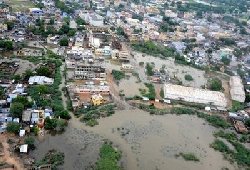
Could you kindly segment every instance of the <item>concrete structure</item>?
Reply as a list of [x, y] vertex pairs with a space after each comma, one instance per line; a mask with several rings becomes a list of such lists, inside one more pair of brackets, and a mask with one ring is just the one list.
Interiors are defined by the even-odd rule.
[[104, 100], [102, 96], [103, 95], [98, 94], [98, 95], [95, 94], [91, 96], [91, 102], [94, 106], [98, 106], [102, 104], [103, 104]]
[[196, 103], [207, 104], [220, 107], [226, 107], [227, 105], [227, 101], [225, 96], [223, 93], [214, 91], [209, 91], [207, 90], [190, 87], [180, 86], [182, 85], [165, 84], [164, 87], [164, 97], [165, 99], [182, 100], [188, 102], [192, 102]]
[[75, 68], [75, 78], [78, 79], [106, 79], [105, 67], [104, 69], [102, 66], [93, 64], [85, 64], [81, 63], [81, 65], [79, 62]]
[[30, 85], [36, 84], [43, 85], [45, 84], [50, 85], [54, 83], [54, 80], [51, 78], [50, 78], [43, 76], [33, 76], [29, 78], [29, 81], [28, 81]]
[[244, 102], [245, 100], [245, 93], [243, 84], [241, 78], [238, 76], [231, 76], [230, 79], [230, 92], [232, 100], [234, 100], [240, 102]]

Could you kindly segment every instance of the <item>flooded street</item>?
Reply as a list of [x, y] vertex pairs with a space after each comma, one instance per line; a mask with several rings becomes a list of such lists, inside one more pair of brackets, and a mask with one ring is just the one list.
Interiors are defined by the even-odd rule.
[[[83, 127], [87, 130], [107, 138], [117, 144], [127, 159], [127, 164], [126, 169], [150, 170], [157, 169], [168, 170], [179, 169], [202, 170], [220, 169], [224, 167], [231, 169], [236, 169], [226, 161], [225, 161], [220, 153], [215, 151], [208, 145], [213, 142], [214, 138], [212, 134], [216, 129], [208, 125], [205, 121], [194, 116], [183, 115], [181, 116], [172, 115], [156, 116], [152, 116], [145, 112], [140, 110], [125, 111], [119, 111], [111, 117], [99, 120], [99, 125], [95, 127]], [[180, 158], [176, 158], [175, 155], [181, 152], [186, 153], [193, 152], [200, 160], [200, 162], [188, 162]]]

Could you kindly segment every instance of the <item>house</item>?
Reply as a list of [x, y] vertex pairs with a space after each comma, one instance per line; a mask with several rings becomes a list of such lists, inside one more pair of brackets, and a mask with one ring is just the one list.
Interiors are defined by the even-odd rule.
[[43, 85], [50, 85], [54, 83], [54, 79], [43, 76], [33, 76], [31, 77], [30, 77], [28, 82], [29, 82], [30, 85], [36, 84]]
[[133, 70], [134, 68], [131, 64], [127, 64], [123, 63], [121, 67], [122, 70]]
[[20, 153], [27, 153], [28, 151], [28, 144], [24, 144], [20, 146]]
[[91, 102], [94, 106], [98, 106], [104, 103], [104, 99], [103, 99], [102, 95], [98, 94], [99, 95], [95, 94], [91, 96]]
[[24, 111], [22, 115], [22, 121], [27, 123], [31, 121], [31, 119], [32, 109], [28, 109]]
[[15, 88], [16, 89], [12, 91], [13, 94], [17, 94], [15, 93], [20, 94], [24, 93], [24, 89], [25, 91], [24, 86], [23, 84], [17, 84]]

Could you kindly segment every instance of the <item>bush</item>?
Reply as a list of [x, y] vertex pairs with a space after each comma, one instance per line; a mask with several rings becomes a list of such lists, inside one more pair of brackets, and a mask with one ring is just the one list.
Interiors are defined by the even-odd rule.
[[14, 102], [16, 103], [12, 103], [10, 109], [11, 116], [15, 117], [16, 118], [21, 118], [24, 108], [24, 105], [22, 103]]
[[35, 145], [34, 142], [35, 144], [35, 139], [32, 137], [26, 137], [24, 141], [26, 145], [27, 143], [30, 149], [31, 147], [32, 150], [35, 149]]
[[211, 81], [209, 86], [211, 90], [215, 91], [219, 91], [222, 90], [222, 81], [221, 80], [217, 78], [213, 78]]
[[145, 68], [146, 70], [147, 77], [148, 76], [153, 76], [154, 73], [153, 68], [149, 63], [147, 63]]
[[44, 165], [51, 164], [51, 168], [52, 170], [56, 170], [58, 166], [62, 165], [63, 163], [64, 165], [64, 153], [56, 151], [57, 150], [50, 150], [45, 156], [42, 160], [38, 161], [35, 163], [37, 167], [38, 166]]
[[11, 133], [18, 134], [20, 129], [20, 124], [16, 122], [9, 122], [7, 125], [7, 129], [6, 127], [7, 132]]
[[214, 149], [219, 151], [223, 153], [227, 153], [231, 152], [229, 148], [223, 141], [216, 139], [211, 145], [210, 143], [210, 147], [214, 148]]
[[47, 116], [45, 120], [45, 124], [44, 128], [47, 130], [54, 130], [57, 126], [57, 120], [55, 119], [51, 119], [48, 117]]
[[87, 121], [86, 124], [87, 125], [92, 127], [99, 124], [97, 120], [93, 119], [91, 119]]
[[117, 70], [112, 70], [112, 74], [115, 80], [120, 80], [124, 78], [125, 78], [125, 73], [121, 71]]
[[232, 106], [231, 111], [233, 112], [237, 112], [237, 111], [245, 109], [244, 108], [244, 103], [243, 103], [236, 101], [233, 100], [232, 102]]
[[110, 144], [104, 143], [100, 149], [100, 158], [96, 163], [96, 170], [118, 170], [122, 169], [118, 166], [118, 162], [121, 157], [121, 153], [120, 152], [115, 150]]
[[197, 161], [195, 162], [200, 161], [193, 153], [192, 153], [180, 153], [179, 155], [184, 159], [187, 161]]
[[188, 74], [189, 75], [185, 75], [185, 80], [189, 81], [193, 81], [193, 77], [192, 76]]

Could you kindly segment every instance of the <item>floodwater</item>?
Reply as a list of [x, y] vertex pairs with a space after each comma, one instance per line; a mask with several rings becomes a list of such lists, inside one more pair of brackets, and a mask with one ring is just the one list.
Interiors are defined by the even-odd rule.
[[[53, 136], [49, 135], [46, 135], [42, 141], [37, 141], [37, 147], [32, 154], [33, 157], [37, 160], [38, 160], [42, 159], [49, 150], [54, 149], [64, 153], [65, 154], [64, 165], [58, 169], [70, 170], [91, 169], [97, 160], [99, 156], [99, 149], [103, 142], [102, 138], [97, 135], [90, 133], [89, 133], [82, 129], [77, 129], [73, 127], [69, 127], [63, 134]], [[79, 122], [79, 124], [83, 124], [81, 123]]]
[[[216, 129], [209, 125], [203, 120], [194, 116], [186, 115], [176, 116], [178, 115], [165, 115], [161, 116], [151, 115], [141, 110], [125, 110], [121, 111], [117, 111], [113, 116], [106, 118], [99, 119], [99, 125], [94, 127], [83, 127], [88, 131], [98, 134], [114, 142], [123, 153], [123, 160], [125, 169], [132, 170], [152, 170], [156, 169], [165, 170], [179, 170], [183, 169], [190, 170], [218, 170], [224, 167], [231, 169], [235, 169], [230, 163], [223, 159], [222, 154], [213, 150], [208, 145], [214, 141], [213, 133]], [[175, 155], [181, 152], [186, 153], [194, 153], [200, 160], [200, 162], [194, 162], [186, 161], [181, 158], [176, 158]]]
[[118, 85], [119, 90], [123, 90], [123, 93], [128, 97], [132, 97], [136, 95], [140, 95], [140, 93], [139, 89], [146, 89], [145, 85], [141, 82], [138, 82], [138, 81], [137, 77], [131, 75], [128, 79], [122, 79], [119, 83], [119, 87]]
[[[134, 58], [137, 65], [139, 62], [150, 63], [154, 63], [156, 69], [158, 69], [162, 68], [163, 65], [165, 65], [165, 69], [170, 76], [170, 77], [174, 77], [175, 76], [184, 83], [182, 85], [196, 87], [200, 87], [206, 84], [207, 82], [206, 78], [204, 77], [205, 71], [199, 70], [189, 66], [182, 65], [176, 64], [174, 63], [174, 59], [170, 58], [168, 58], [164, 60], [158, 57], [153, 57], [148, 55], [144, 55], [144, 58], [141, 53], [136, 52]], [[138, 67], [138, 69], [137, 70], [141, 77], [145, 76], [145, 71], [143, 67]], [[190, 82], [185, 80], [185, 75], [187, 75], [188, 74], [192, 76], [194, 80]]]

